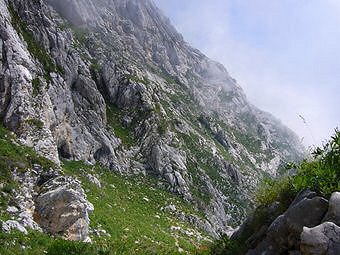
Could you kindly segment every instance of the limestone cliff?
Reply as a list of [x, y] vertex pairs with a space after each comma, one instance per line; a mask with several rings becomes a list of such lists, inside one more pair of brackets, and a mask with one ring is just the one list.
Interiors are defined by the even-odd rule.
[[17, 134], [23, 144], [33, 147], [37, 152], [59, 164], [61, 159], [80, 160], [90, 163], [99, 162], [115, 171], [126, 174], [147, 174], [159, 180], [159, 185], [182, 196], [206, 215], [209, 232], [215, 236], [240, 223], [251, 203], [251, 191], [264, 175], [276, 175], [278, 168], [288, 161], [301, 159], [303, 149], [296, 135], [278, 120], [249, 103], [242, 89], [222, 65], [210, 59], [187, 43], [151, 0], [0, 0], [0, 116], [5, 126]]

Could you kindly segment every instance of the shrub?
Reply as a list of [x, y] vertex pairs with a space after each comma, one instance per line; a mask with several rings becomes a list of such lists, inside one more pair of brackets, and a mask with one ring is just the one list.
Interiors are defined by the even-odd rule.
[[323, 196], [328, 197], [335, 191], [340, 190], [340, 133], [338, 129], [336, 129], [334, 134], [329, 141], [322, 147], [318, 147], [312, 152], [313, 158], [312, 160], [305, 160], [295, 166], [297, 170], [296, 174], [292, 176], [286, 176], [280, 179], [268, 180], [270, 179], [265, 180], [257, 192], [255, 198], [259, 206], [260, 205], [267, 205], [275, 201], [279, 201], [283, 203], [288, 204], [296, 195], [301, 190], [306, 189], [310, 189]]
[[267, 178], [263, 180], [262, 184], [257, 191], [255, 195], [255, 202], [259, 205], [268, 205], [274, 202], [275, 201], [281, 201], [285, 203], [287, 207], [294, 197], [296, 192], [292, 182], [292, 177], [288, 176], [284, 176], [283, 178], [279, 179], [273, 179]]

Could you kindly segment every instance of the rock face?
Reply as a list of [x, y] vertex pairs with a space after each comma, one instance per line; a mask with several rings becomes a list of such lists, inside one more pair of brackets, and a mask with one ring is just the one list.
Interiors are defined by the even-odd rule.
[[323, 218], [323, 222], [327, 222], [326, 221], [335, 223], [336, 225], [340, 225], [340, 192], [334, 192], [331, 197], [329, 201], [329, 208], [327, 213], [324, 219]]
[[84, 191], [81, 187], [79, 181], [70, 177], [58, 177], [48, 181], [39, 187], [38, 195], [35, 199], [35, 205], [34, 220], [47, 232], [54, 235], [61, 235], [69, 240], [82, 241], [88, 241], [89, 223], [89, 215], [93, 210], [93, 206], [86, 199]]
[[326, 222], [313, 228], [304, 227], [301, 236], [301, 251], [303, 255], [331, 255], [340, 254], [340, 227], [330, 222]]
[[[334, 211], [339, 205], [339, 201], [337, 200], [338, 192], [333, 193], [329, 202], [324, 198], [317, 196], [315, 192], [306, 190], [299, 193], [287, 210], [279, 216], [269, 225], [266, 223], [256, 229], [246, 242], [249, 247], [253, 247], [247, 253], [248, 255], [267, 254], [292, 254], [313, 255], [340, 254], [340, 228], [332, 222], [324, 222]], [[246, 232], [256, 219], [253, 218], [248, 220], [231, 238], [237, 238], [244, 237]], [[275, 210], [268, 209], [268, 214], [275, 214]]]
[[[61, 159], [82, 160], [90, 163], [99, 162], [113, 170], [122, 173], [144, 173], [156, 177], [162, 186], [182, 196], [205, 214], [213, 229], [212, 233], [225, 232], [242, 221], [248, 209], [244, 202], [250, 200], [251, 190], [265, 174], [277, 175], [276, 169], [284, 162], [301, 158], [303, 149], [296, 135], [268, 113], [263, 112], [249, 103], [241, 88], [222, 65], [209, 59], [196, 49], [190, 47], [151, 0], [34, 0], [0, 0], [0, 117], [6, 127], [16, 133], [22, 143], [32, 147], [40, 154], [59, 164]], [[77, 217], [86, 218], [85, 205], [76, 205], [78, 215], [64, 220], [67, 227], [73, 226]], [[53, 199], [58, 199], [62, 196], [76, 196], [65, 190], [61, 193], [56, 190]], [[52, 231], [54, 227], [43, 224]]]

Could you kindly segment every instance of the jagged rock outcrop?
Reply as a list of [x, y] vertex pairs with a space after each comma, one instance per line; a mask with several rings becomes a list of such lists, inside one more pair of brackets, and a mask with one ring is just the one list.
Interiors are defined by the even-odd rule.
[[17, 221], [13, 220], [8, 220], [2, 223], [2, 230], [5, 232], [11, 232], [12, 230], [16, 230], [21, 232], [25, 234], [29, 234], [28, 233], [26, 229], [26, 228]]
[[[89, 215], [93, 210], [92, 204], [88, 201], [84, 191], [79, 180], [73, 177], [67, 177], [62, 175], [61, 169], [50, 161], [41, 158], [28, 150], [25, 151], [31, 155], [23, 155], [23, 163], [18, 159], [13, 159], [18, 161], [11, 162], [11, 158], [5, 158], [12, 168], [11, 176], [18, 187], [13, 187], [11, 191], [11, 198], [7, 208], [2, 208], [11, 216], [10, 220], [2, 222], [2, 230], [6, 232], [18, 230], [26, 235], [29, 230], [42, 231], [57, 236], [61, 236], [69, 240], [86, 241], [90, 241], [89, 236]], [[28, 157], [30, 161], [35, 162], [40, 159], [41, 164], [35, 163], [30, 167], [24, 157]], [[13, 136], [11, 142], [16, 144], [17, 142]], [[21, 151], [19, 145], [16, 150]]]
[[113, 170], [123, 173], [147, 173], [157, 178], [163, 186], [182, 196], [206, 214], [214, 233], [229, 231], [229, 225], [236, 226], [245, 216], [247, 210], [244, 201], [250, 201], [250, 192], [264, 174], [276, 175], [276, 169], [284, 162], [301, 158], [303, 149], [294, 133], [269, 114], [261, 111], [249, 103], [241, 88], [221, 64], [214, 62], [186, 43], [182, 37], [151, 0], [95, 0], [66, 0], [52, 1], [0, 0], [0, 116], [5, 126], [17, 134], [21, 142], [34, 148], [37, 152], [59, 164], [61, 159], [80, 160], [92, 163], [99, 162]]
[[[284, 213], [280, 215], [269, 224], [266, 222], [252, 230], [250, 226], [256, 226], [258, 222], [254, 222], [259, 218], [249, 218], [239, 230], [233, 234], [232, 239], [245, 238], [251, 231], [255, 231], [246, 241], [246, 245], [251, 248], [245, 253], [249, 255], [266, 254], [291, 254], [314, 255], [338, 254], [340, 251], [340, 243], [339, 234], [340, 228], [335, 223], [327, 221], [328, 218], [324, 215], [334, 215], [334, 208], [338, 208], [340, 204], [337, 198], [338, 192], [333, 193], [332, 197], [329, 201], [308, 190], [304, 190], [299, 193], [295, 199]], [[275, 206], [271, 206], [265, 211], [270, 215], [277, 214]]]

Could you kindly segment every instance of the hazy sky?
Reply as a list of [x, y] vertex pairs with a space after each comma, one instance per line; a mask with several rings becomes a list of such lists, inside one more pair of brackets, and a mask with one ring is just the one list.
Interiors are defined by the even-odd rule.
[[[272, 113], [297, 133], [304, 141], [305, 145], [319, 144], [329, 138], [336, 126], [340, 127], [340, 112], [339, 108], [340, 90], [340, 0], [166, 0], [154, 0], [188, 42], [211, 58], [223, 63], [230, 73], [238, 82], [242, 86], [251, 102], [262, 109]], [[307, 121], [307, 127], [298, 116], [302, 115]]]

